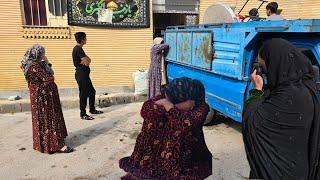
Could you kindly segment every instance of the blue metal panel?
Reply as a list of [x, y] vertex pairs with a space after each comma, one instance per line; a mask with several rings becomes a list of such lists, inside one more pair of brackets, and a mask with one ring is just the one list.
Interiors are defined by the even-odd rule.
[[215, 37], [214, 41], [217, 42], [221, 42], [233, 44], [238, 44], [238, 46], [245, 37], [244, 35], [245, 35], [244, 31], [241, 29], [233, 28], [235, 29], [223, 28], [215, 28], [214, 31]]
[[238, 79], [242, 79], [243, 75], [242, 68], [243, 57], [242, 56], [244, 47], [242, 43], [245, 38], [245, 32], [240, 31], [236, 29], [229, 29], [222, 28], [218, 29], [215, 29], [215, 37], [213, 45], [215, 50], [214, 59], [212, 63], [212, 71], [216, 74], [222, 75], [233, 78]]
[[183, 77], [187, 77], [200, 80], [204, 84], [206, 91], [206, 98], [211, 108], [215, 109], [229, 117], [235, 120], [240, 122], [241, 118], [244, 100], [244, 94], [246, 87], [246, 82], [241, 81], [223, 77], [224, 76], [215, 75], [211, 73], [180, 65], [173, 63], [169, 63], [167, 68], [169, 76], [169, 80], [176, 78]]
[[216, 41], [215, 43], [214, 41], [214, 47], [215, 51], [222, 51], [234, 53], [238, 53], [240, 50], [240, 45], [238, 44], [234, 44], [230, 43], [220, 42]]
[[[165, 34], [166, 40], [170, 47], [169, 54], [166, 59], [168, 62], [168, 76], [170, 80], [175, 78], [184, 76], [201, 80], [204, 84], [206, 88], [206, 97], [210, 107], [237, 121], [241, 122], [241, 116], [244, 102], [248, 97], [248, 93], [252, 86], [249, 79], [251, 65], [257, 53], [258, 43], [268, 38], [275, 37], [285, 38], [297, 46], [308, 48], [313, 52], [318, 61], [318, 65], [320, 65], [320, 19], [315, 20], [274, 21], [255, 22], [222, 24], [211, 24], [187, 26], [180, 26], [168, 28]], [[214, 56], [210, 65], [206, 60], [205, 51], [197, 52], [204, 42], [203, 38], [208, 37], [212, 34], [210, 45], [214, 52]]]
[[[167, 58], [168, 61], [174, 61], [201, 69], [210, 70], [214, 73], [237, 79], [242, 79], [243, 75], [243, 69], [242, 65], [243, 57], [243, 51], [240, 49], [244, 46], [239, 42], [243, 42], [245, 37], [245, 32], [238, 31], [234, 30], [218, 29], [212, 29], [211, 31], [203, 29], [198, 29], [184, 30], [174, 29], [176, 30], [171, 30], [166, 33], [166, 41], [170, 47], [169, 54]], [[176, 33], [176, 39], [172, 38], [174, 33]], [[176, 58], [173, 57], [176, 54]], [[212, 55], [214, 51], [214, 56]], [[214, 38], [212, 37], [214, 34]], [[176, 53], [173, 51], [177, 51]]]
[[[241, 51], [235, 52], [233, 52], [220, 49], [222, 50], [219, 50], [215, 49], [215, 54], [214, 54], [215, 59], [225, 59], [227, 61], [232, 61], [233, 64], [237, 58], [238, 59], [240, 58], [239, 56], [239, 52]], [[232, 46], [240, 46], [236, 44], [234, 45]], [[230, 45], [232, 44], [227, 44]]]
[[239, 69], [240, 63], [239, 65], [238, 60], [232, 61], [231, 61], [224, 59], [215, 59], [213, 63], [212, 70], [215, 74], [223, 75], [227, 77], [232, 77], [237, 78], [237, 76], [236, 75], [241, 73], [240, 68]]
[[257, 32], [301, 32], [299, 33], [306, 32], [320, 32], [320, 19], [306, 19], [302, 20], [295, 20], [273, 21], [259, 21], [236, 23], [211, 24], [204, 24], [189, 26], [182, 26], [168, 27], [168, 29], [215, 29], [240, 29], [245, 31], [248, 32], [256, 31]]
[[177, 61], [187, 64], [191, 64], [192, 52], [192, 33], [188, 32], [181, 32], [177, 33]]
[[211, 70], [212, 58], [213, 58], [212, 41], [212, 33], [210, 32], [204, 32], [198, 31], [200, 32], [193, 32], [192, 45], [193, 46], [192, 51], [192, 65], [209, 70]]
[[296, 47], [303, 48], [307, 48], [311, 50], [316, 58], [318, 62], [318, 65], [320, 65], [320, 36], [318, 35], [319, 36], [307, 37], [302, 37], [296, 36], [298, 37], [292, 37], [284, 38], [293, 43]]
[[165, 42], [168, 43], [170, 48], [168, 53], [166, 57], [167, 60], [173, 61], [177, 61], [177, 49], [176, 51], [177, 43], [177, 33], [175, 32], [167, 32], [165, 35]]

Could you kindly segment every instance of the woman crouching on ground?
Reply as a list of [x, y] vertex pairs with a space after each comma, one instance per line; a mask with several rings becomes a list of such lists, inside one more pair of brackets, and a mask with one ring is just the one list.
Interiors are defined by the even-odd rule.
[[182, 77], [184, 78], [175, 79], [171, 82], [165, 88], [161, 94], [154, 97], [144, 103], [141, 111], [141, 115], [144, 119], [143, 125], [140, 133], [137, 138], [134, 151], [130, 157], [122, 158], [119, 163], [121, 168], [128, 173], [121, 179], [204, 179], [212, 174], [212, 156], [205, 143], [202, 127], [209, 109], [208, 105], [205, 102], [205, 91], [204, 87], [200, 81]]

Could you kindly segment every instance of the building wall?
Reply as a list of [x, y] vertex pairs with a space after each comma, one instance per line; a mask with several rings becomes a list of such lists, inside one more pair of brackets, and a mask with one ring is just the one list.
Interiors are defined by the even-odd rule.
[[[91, 77], [95, 87], [122, 86], [132, 86], [132, 73], [137, 70], [142, 69], [147, 69], [149, 65], [150, 46], [152, 43], [152, 22], [150, 28], [128, 29], [93, 27], [86, 27], [70, 26], [71, 39], [37, 39], [31, 38], [27, 39], [22, 37], [23, 15], [21, 4], [22, 0], [11, 0], [9, 1], [1, 0], [0, 15], [0, 90], [13, 90], [26, 89], [27, 85], [20, 67], [20, 61], [27, 48], [33, 44], [38, 43], [46, 47], [46, 54], [49, 60], [54, 66], [56, 82], [60, 88], [76, 88], [77, 86], [74, 77], [74, 67], [72, 61], [71, 53], [75, 43], [73, 34], [78, 31], [83, 31], [87, 33], [87, 44], [84, 48], [88, 56], [92, 59], [91, 70]], [[152, 3], [150, 0], [150, 8]], [[150, 16], [152, 19], [152, 12]]]
[[[320, 0], [277, 0], [274, 2], [278, 2], [279, 6], [280, 7], [278, 8], [283, 10], [281, 14], [282, 15], [287, 19], [297, 19], [320, 18]], [[239, 11], [246, 1], [247, 0], [200, 0], [200, 23], [202, 22], [204, 13], [209, 6], [215, 3], [222, 3], [235, 7], [237, 13]], [[249, 2], [246, 7], [241, 14], [244, 15], [248, 15], [249, 10], [252, 8], [256, 8], [260, 5], [260, 1], [249, 1]], [[261, 17], [265, 17], [265, 8], [267, 4], [266, 2], [261, 8], [259, 11]]]
[[[9, 1], [1, 0], [0, 14], [0, 90], [13, 90], [26, 89], [27, 87], [23, 74], [20, 69], [20, 64], [21, 58], [28, 47], [35, 43], [43, 44], [46, 48], [46, 54], [53, 65], [55, 72], [56, 82], [60, 88], [77, 88], [74, 78], [74, 68], [72, 63], [71, 52], [75, 43], [74, 41], [73, 34], [78, 31], [83, 31], [87, 33], [88, 39], [88, 44], [83, 48], [93, 61], [91, 65], [92, 72], [91, 75], [95, 87], [124, 86], [132, 86], [132, 73], [139, 69], [147, 69], [150, 61], [149, 52], [152, 41], [152, 13], [150, 13], [151, 21], [151, 28], [131, 29], [70, 26], [71, 39], [45, 39], [23, 38], [22, 25], [23, 27], [23, 12], [21, 4], [21, 0], [11, 0]], [[320, 18], [320, 0], [289, 0], [279, 0], [280, 9], [283, 9], [282, 15], [287, 19], [310, 18]], [[220, 2], [236, 7], [236, 13], [246, 0], [200, 0], [200, 24], [202, 21], [206, 8], [215, 3]], [[248, 5], [241, 14], [245, 15], [250, 9], [259, 5], [259, 1], [249, 1]], [[265, 15], [265, 4], [260, 11], [260, 15]], [[152, 7], [152, 1], [150, 1], [150, 7]], [[53, 21], [52, 24], [57, 24]]]

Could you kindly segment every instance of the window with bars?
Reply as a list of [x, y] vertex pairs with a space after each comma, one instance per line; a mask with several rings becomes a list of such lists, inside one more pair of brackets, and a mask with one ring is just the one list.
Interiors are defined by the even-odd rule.
[[67, 11], [67, 0], [48, 0], [49, 10], [52, 15], [57, 16], [65, 16], [65, 15]]
[[24, 9], [25, 23], [27, 25], [42, 26], [46, 26], [47, 24], [46, 8], [45, 4], [45, 0], [23, 0]]
[[38, 26], [62, 26], [67, 25], [67, 0], [23, 0], [24, 12], [25, 21], [25, 25]]

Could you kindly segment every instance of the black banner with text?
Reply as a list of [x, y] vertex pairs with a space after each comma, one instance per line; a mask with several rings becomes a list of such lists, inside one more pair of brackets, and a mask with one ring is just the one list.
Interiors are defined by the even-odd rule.
[[68, 0], [68, 21], [69, 25], [80, 25], [95, 26], [118, 27], [126, 27], [130, 28], [143, 27], [150, 27], [149, 12], [149, 0]]

